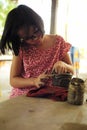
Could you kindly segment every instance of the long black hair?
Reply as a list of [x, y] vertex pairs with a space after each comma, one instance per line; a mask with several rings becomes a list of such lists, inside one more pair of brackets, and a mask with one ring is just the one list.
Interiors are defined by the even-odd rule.
[[4, 28], [0, 42], [0, 47], [1, 53], [5, 54], [5, 49], [8, 49], [13, 50], [14, 54], [17, 55], [19, 54], [19, 49], [21, 45], [21, 43], [20, 39], [18, 35], [18, 31], [22, 26], [23, 28], [23, 26], [27, 28], [25, 29], [29, 29], [28, 27], [32, 26], [30, 25], [35, 25], [40, 31], [42, 34], [43, 36], [44, 32], [44, 24], [42, 18], [33, 10], [29, 7], [25, 5], [20, 5], [10, 11], [7, 16]]

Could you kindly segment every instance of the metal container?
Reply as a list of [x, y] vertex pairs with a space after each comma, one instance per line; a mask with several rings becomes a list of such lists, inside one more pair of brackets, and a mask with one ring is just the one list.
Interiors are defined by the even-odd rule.
[[54, 73], [52, 77], [52, 84], [53, 86], [57, 86], [67, 88], [69, 87], [69, 84], [71, 80], [72, 76], [73, 75], [69, 73], [57, 74]]
[[69, 84], [68, 92], [68, 96], [67, 99], [68, 103], [74, 104], [75, 105], [82, 105], [84, 101], [84, 95], [85, 87], [85, 83], [82, 79], [78, 78], [72, 78], [72, 79]]

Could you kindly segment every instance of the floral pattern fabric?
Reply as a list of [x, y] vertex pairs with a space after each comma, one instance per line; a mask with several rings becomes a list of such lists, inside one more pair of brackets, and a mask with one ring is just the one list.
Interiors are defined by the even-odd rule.
[[[19, 54], [20, 54], [20, 58], [22, 59], [23, 63], [23, 69], [22, 74], [21, 76], [25, 78], [36, 77], [45, 71], [51, 72], [53, 66], [57, 61], [62, 60], [66, 53], [70, 50], [71, 44], [67, 42], [65, 42], [65, 40], [60, 36], [56, 35], [56, 41], [54, 45], [48, 49], [44, 49], [42, 50], [41, 48], [41, 50], [34, 46], [32, 46], [26, 45], [25, 47], [21, 47]], [[10, 97], [15, 97], [20, 95], [27, 94], [29, 90], [30, 90], [34, 87], [30, 87], [29, 85], [29, 88], [24, 88], [20, 89], [22, 88], [13, 87], [13, 89], [12, 89]]]

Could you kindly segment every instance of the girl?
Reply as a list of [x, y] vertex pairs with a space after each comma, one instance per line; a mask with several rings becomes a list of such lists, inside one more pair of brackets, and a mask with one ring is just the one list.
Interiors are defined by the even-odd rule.
[[[0, 44], [0, 48], [2, 53], [5, 54], [5, 50], [8, 48], [12, 50], [13, 52], [13, 58], [11, 67], [10, 78], [10, 83], [13, 88], [10, 97], [14, 97], [20, 95], [25, 94], [34, 87], [36, 88], [40, 88], [41, 86], [45, 84], [44, 79], [48, 79], [49, 75], [48, 73], [51, 73], [54, 69], [56, 73], [64, 73], [69, 72], [73, 74], [73, 68], [71, 60], [69, 55], [68, 52], [71, 46], [69, 43], [65, 42], [63, 38], [61, 36], [55, 35], [46, 35], [44, 29], [44, 24], [42, 19], [35, 11], [28, 7], [24, 5], [19, 5], [19, 6], [10, 11], [7, 16], [3, 33], [1, 39]], [[47, 83], [50, 84], [50, 82]]]

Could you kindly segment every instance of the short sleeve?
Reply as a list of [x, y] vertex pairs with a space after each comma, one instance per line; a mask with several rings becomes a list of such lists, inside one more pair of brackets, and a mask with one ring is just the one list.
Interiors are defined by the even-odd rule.
[[62, 38], [64, 37], [58, 36], [58, 40], [57, 38], [60, 49], [59, 52], [59, 59], [62, 60], [67, 52], [69, 52], [70, 48], [71, 48], [71, 44], [67, 42]]

